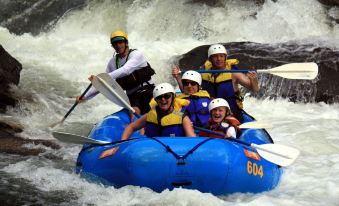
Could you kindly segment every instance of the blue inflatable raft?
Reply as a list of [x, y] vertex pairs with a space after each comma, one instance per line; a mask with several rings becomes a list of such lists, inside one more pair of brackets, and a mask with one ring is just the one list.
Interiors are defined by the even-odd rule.
[[[134, 133], [131, 139], [123, 142], [119, 141], [124, 128], [131, 122], [127, 110], [122, 110], [106, 117], [93, 128], [89, 135], [92, 139], [113, 142], [112, 144], [100, 145], [85, 144], [79, 154], [76, 165], [76, 172], [89, 179], [119, 188], [127, 185], [131, 185], [150, 188], [157, 192], [178, 187], [197, 190], [216, 195], [224, 195], [238, 192], [247, 193], [245, 192], [256, 193], [270, 190], [277, 186], [282, 172], [281, 168], [259, 156], [256, 150], [242, 144], [224, 139], [201, 137], [168, 137], [150, 138]], [[242, 129], [239, 139], [246, 142], [258, 144], [271, 143], [271, 139], [268, 133], [262, 129]], [[252, 117], [247, 114], [243, 114], [244, 122], [253, 121]]]

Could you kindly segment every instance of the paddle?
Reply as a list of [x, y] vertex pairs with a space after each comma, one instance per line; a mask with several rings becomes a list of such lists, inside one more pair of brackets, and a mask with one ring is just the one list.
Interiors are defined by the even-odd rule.
[[[294, 162], [299, 155], [300, 151], [294, 148], [288, 146], [277, 144], [263, 144], [259, 145], [252, 143], [248, 143], [244, 141], [234, 138], [226, 138], [226, 140], [237, 142], [237, 143], [251, 147], [256, 149], [260, 156], [269, 161], [275, 164], [282, 166], [288, 166]], [[213, 131], [203, 128], [194, 126], [194, 128], [203, 131], [224, 137], [225, 135], [218, 132]]]
[[141, 138], [143, 137], [132, 138], [125, 140], [120, 140], [111, 142], [99, 140], [92, 139], [81, 135], [73, 134], [59, 131], [56, 131], [52, 132], [54, 138], [58, 139], [58, 140], [66, 143], [79, 144], [83, 145], [83, 144], [102, 145], [114, 145], [119, 143], [128, 142], [126, 141], [136, 140]]
[[[78, 104], [79, 103], [77, 100], [65, 115], [62, 120], [52, 124], [48, 127], [51, 127], [52, 128], [59, 124], [63, 123], [65, 120], [75, 108]], [[90, 88], [91, 88], [92, 84], [89, 84], [88, 86], [82, 94], [81, 93], [80, 99], [82, 99], [86, 93], [87, 93]]]
[[79, 144], [92, 144], [103, 145], [111, 143], [111, 142], [97, 140], [89, 138], [84, 136], [78, 135], [73, 134], [64, 132], [55, 131], [53, 132], [52, 133], [53, 137], [59, 140], [60, 141], [68, 143]]
[[110, 77], [107, 73], [101, 73], [93, 78], [92, 83], [95, 88], [107, 98], [114, 103], [124, 108], [126, 108], [134, 114], [135, 116], [140, 117], [140, 115], [136, 113], [134, 109], [130, 106], [130, 103], [128, 98], [124, 91], [117, 82]]
[[265, 129], [272, 128], [272, 125], [268, 123], [264, 122], [254, 121], [250, 122], [247, 122], [240, 125], [239, 126], [240, 129]]
[[196, 70], [197, 72], [202, 73], [247, 73], [251, 71], [255, 71], [258, 73], [267, 73], [289, 79], [296, 79], [313, 80], [318, 74], [318, 66], [317, 64], [312, 62], [307, 62], [309, 63], [291, 63], [283, 65], [273, 68], [265, 70], [261, 69], [262, 70]]

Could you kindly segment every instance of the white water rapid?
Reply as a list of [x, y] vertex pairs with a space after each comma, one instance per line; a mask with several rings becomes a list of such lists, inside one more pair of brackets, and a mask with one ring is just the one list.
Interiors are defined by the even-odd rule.
[[[18, 36], [10, 33], [7, 29], [0, 27], [0, 42], [5, 49], [22, 63], [23, 67], [19, 86], [22, 96], [19, 107], [9, 109], [6, 115], [15, 117], [26, 127], [22, 136], [32, 139], [53, 139], [48, 125], [61, 119], [74, 102], [74, 97], [79, 94], [88, 86], [88, 75], [104, 72], [108, 61], [114, 52], [108, 41], [110, 32], [119, 29], [125, 30], [129, 34], [130, 46], [143, 52], [157, 73], [156, 82], [168, 81], [171, 77], [170, 71], [174, 63], [172, 57], [189, 51], [197, 46], [219, 42], [248, 41], [263, 43], [273, 43], [290, 41], [307, 42], [339, 48], [339, 27], [328, 24], [325, 10], [321, 4], [314, 0], [290, 0], [266, 1], [262, 7], [240, 1], [231, 1], [223, 7], [214, 8], [177, 0], [158, 0], [112, 1], [103, 0], [91, 3], [82, 9], [70, 11], [62, 17], [51, 31], [35, 36], [28, 34]], [[62, 147], [59, 151], [48, 148], [46, 154], [22, 159], [2, 160], [12, 162], [1, 170], [16, 180], [19, 188], [18, 178], [43, 193], [54, 193], [58, 198], [52, 198], [41, 204], [52, 205], [192, 205], [230, 205], [234, 206], [249, 205], [339, 205], [339, 104], [328, 105], [323, 103], [291, 103], [284, 99], [272, 100], [258, 100], [248, 96], [245, 100], [245, 110], [259, 120], [270, 122], [274, 127], [268, 130], [276, 143], [292, 146], [300, 150], [301, 154], [294, 164], [286, 168], [279, 185], [274, 190], [258, 194], [236, 194], [218, 197], [192, 190], [178, 189], [156, 193], [148, 189], [129, 186], [118, 189], [88, 182], [74, 173], [75, 161], [81, 146], [61, 143]], [[93, 99], [78, 106], [65, 121], [70, 122], [95, 123], [103, 117], [119, 109], [100, 94]], [[58, 158], [52, 159], [45, 157], [51, 155]]]

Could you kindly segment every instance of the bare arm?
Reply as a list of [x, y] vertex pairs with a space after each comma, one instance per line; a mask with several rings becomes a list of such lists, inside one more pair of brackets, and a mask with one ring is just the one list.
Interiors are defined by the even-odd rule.
[[185, 133], [186, 136], [189, 137], [195, 137], [196, 135], [192, 126], [192, 124], [190, 118], [187, 116], [185, 116], [183, 120], [183, 126]]
[[259, 90], [259, 83], [257, 78], [257, 74], [255, 71], [251, 71], [246, 74], [248, 75], [246, 75], [242, 73], [233, 73], [232, 75], [233, 83], [235, 84], [234, 87], [237, 84], [239, 84], [254, 92], [258, 92]]
[[232, 126], [233, 127], [229, 127], [225, 136], [225, 138], [229, 138], [233, 137], [236, 138], [236, 131], [234, 127]]
[[181, 91], [182, 93], [183, 91], [183, 86], [182, 82], [181, 75], [180, 76], [181, 71], [179, 67], [180, 66], [175, 66], [172, 70], [172, 75], [176, 80]]
[[122, 135], [121, 140], [125, 140], [129, 139], [133, 132], [144, 127], [146, 124], [146, 115], [143, 115], [143, 116], [134, 122], [130, 123], [125, 129]]

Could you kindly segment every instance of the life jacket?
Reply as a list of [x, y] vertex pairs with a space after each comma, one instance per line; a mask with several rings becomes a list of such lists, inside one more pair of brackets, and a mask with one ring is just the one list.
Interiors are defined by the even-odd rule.
[[[203, 73], [202, 76], [202, 88], [208, 91], [211, 96], [211, 97], [218, 98], [224, 98], [229, 103], [231, 111], [235, 112], [243, 108], [243, 106], [242, 102], [243, 98], [241, 93], [240, 90], [235, 91], [232, 80], [232, 73], [215, 73], [217, 74], [209, 73]], [[236, 65], [240, 62], [236, 59], [229, 59], [227, 60], [226, 61], [226, 70], [237, 69]], [[205, 69], [205, 70], [209, 70], [213, 67], [212, 66], [211, 62], [207, 60], [204, 65]]]
[[[126, 76], [119, 78], [116, 79], [117, 83], [125, 90], [130, 90], [139, 86], [141, 86], [144, 84], [142, 83], [147, 83], [155, 73], [155, 72], [151, 67], [149, 63], [147, 61], [147, 66], [139, 69]], [[126, 63], [128, 60], [128, 58], [131, 52], [135, 50], [136, 49], [130, 49], [126, 58]], [[116, 62], [116, 67], [118, 70], [119, 66], [118, 61], [119, 59], [117, 54], [115, 64]]]
[[[203, 127], [209, 130], [223, 134], [224, 136], [226, 135], [228, 130], [230, 127], [234, 127], [237, 132], [239, 132], [240, 131], [238, 127], [239, 124], [240, 126], [240, 123], [236, 118], [232, 117], [226, 117], [222, 122], [218, 123], [212, 120], [214, 119], [210, 118], [208, 121], [208, 123]], [[209, 133], [204, 131], [200, 131], [199, 134], [199, 136], [204, 136], [216, 138], [225, 138], [219, 135]]]
[[234, 117], [233, 116], [229, 116], [224, 119], [231, 124], [233, 126], [239, 127], [238, 126], [240, 125], [240, 121]]
[[[153, 105], [151, 105], [151, 110], [147, 113], [146, 118], [145, 135], [149, 137], [153, 137], [168, 136], [172, 137], [177, 136], [185, 136], [185, 134], [182, 123], [183, 123], [184, 113], [185, 107], [191, 103], [187, 100], [183, 99], [174, 98], [173, 106], [174, 108], [172, 112], [158, 119], [158, 115], [157, 111], [158, 107]], [[152, 100], [150, 104], [154, 104], [154, 99], [152, 103]]]
[[177, 95], [177, 98], [186, 99], [190, 101], [190, 103], [186, 108], [186, 112], [192, 122], [195, 126], [201, 126], [205, 125], [210, 117], [209, 111], [208, 109], [208, 105], [210, 102], [210, 97], [207, 91], [203, 90], [201, 90], [191, 95], [181, 94]]

